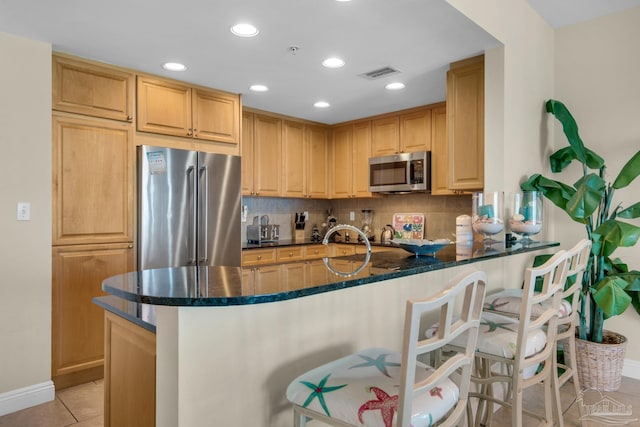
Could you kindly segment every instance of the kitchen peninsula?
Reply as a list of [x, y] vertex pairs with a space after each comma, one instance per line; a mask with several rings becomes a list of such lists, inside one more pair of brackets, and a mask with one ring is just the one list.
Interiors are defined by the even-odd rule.
[[[112, 295], [93, 300], [106, 310], [105, 426], [123, 425], [128, 406], [141, 397], [147, 404], [129, 410], [128, 416], [141, 417], [137, 410], [147, 410], [157, 426], [200, 426], [207, 422], [222, 426], [290, 426], [292, 413], [283, 393], [289, 382], [303, 371], [361, 348], [373, 346], [400, 348], [405, 301], [411, 298], [422, 298], [437, 292], [461, 269], [478, 268], [487, 272], [491, 289], [518, 286], [517, 279], [512, 283], [504, 281], [505, 263], [513, 261], [528, 265], [533, 251], [552, 251], [559, 243], [545, 242], [523, 247], [518, 244], [506, 249], [500, 245], [487, 248], [478, 243], [461, 257], [459, 247], [453, 244], [437, 253], [437, 257], [416, 257], [398, 248], [372, 253], [366, 266], [356, 276], [350, 273], [361, 266], [367, 255], [357, 255], [276, 265], [285, 271], [292, 265], [300, 268], [302, 280], [288, 280], [289, 274], [266, 275], [265, 280], [249, 277], [257, 272], [247, 267], [184, 267], [133, 272], [108, 278], [103, 283], [103, 289]], [[144, 348], [143, 362], [128, 368], [136, 348]], [[145, 381], [150, 385], [147, 396], [138, 387], [133, 393], [122, 381], [139, 385]], [[123, 339], [121, 331], [134, 332]]]

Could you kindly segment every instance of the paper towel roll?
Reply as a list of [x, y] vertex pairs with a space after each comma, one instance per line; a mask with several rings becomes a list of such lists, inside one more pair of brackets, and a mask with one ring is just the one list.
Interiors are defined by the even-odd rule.
[[471, 217], [468, 215], [461, 215], [456, 218], [456, 243], [469, 243], [473, 242], [473, 234], [471, 224]]

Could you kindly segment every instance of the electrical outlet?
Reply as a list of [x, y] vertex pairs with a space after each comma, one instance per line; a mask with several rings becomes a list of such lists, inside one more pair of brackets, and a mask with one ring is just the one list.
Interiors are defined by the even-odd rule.
[[355, 219], [355, 213], [354, 211], [350, 211], [349, 217], [350, 221], [354, 221]]
[[242, 209], [241, 216], [241, 222], [245, 222], [247, 221], [248, 213], [248, 206], [246, 205], [244, 205]]

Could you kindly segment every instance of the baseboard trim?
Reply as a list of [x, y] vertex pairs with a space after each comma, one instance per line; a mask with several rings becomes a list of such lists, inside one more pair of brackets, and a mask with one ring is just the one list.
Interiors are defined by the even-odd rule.
[[45, 382], [22, 388], [3, 393], [0, 393], [0, 416], [15, 412], [24, 409], [54, 400], [55, 396], [55, 389], [53, 381], [50, 380]]
[[635, 379], [640, 379], [640, 361], [637, 361], [629, 359], [625, 359], [623, 366], [622, 376], [629, 377]]

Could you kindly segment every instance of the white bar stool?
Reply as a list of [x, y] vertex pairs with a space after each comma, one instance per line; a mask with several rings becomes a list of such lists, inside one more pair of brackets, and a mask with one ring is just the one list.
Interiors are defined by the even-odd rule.
[[[481, 319], [481, 326], [477, 344], [475, 373], [472, 377], [472, 382], [478, 385], [478, 391], [471, 392], [469, 396], [479, 398], [475, 421], [476, 425], [491, 425], [494, 403], [511, 408], [511, 426], [522, 427], [523, 413], [542, 420], [542, 425], [552, 426], [554, 422], [563, 427], [556, 373], [556, 353], [555, 348], [559, 305], [568, 270], [569, 259], [566, 251], [560, 251], [541, 266], [526, 269], [519, 318], [484, 312]], [[542, 416], [523, 409], [523, 390], [535, 384], [543, 383], [545, 412]], [[496, 397], [493, 386], [497, 383], [504, 383], [507, 389], [503, 398]], [[535, 285], [538, 278], [541, 282], [540, 292], [534, 293]], [[542, 308], [534, 317], [532, 308], [538, 304]], [[427, 329], [427, 336], [433, 332]], [[500, 366], [499, 370], [495, 370], [495, 365]]]
[[[485, 272], [471, 271], [460, 275], [453, 279], [443, 291], [431, 297], [416, 301], [407, 301], [402, 353], [377, 348], [367, 349], [331, 362], [300, 375], [288, 386], [286, 394], [294, 409], [294, 427], [305, 426], [308, 417], [336, 426], [426, 427], [440, 421], [442, 426], [454, 426], [460, 421], [467, 408], [470, 379], [487, 278]], [[460, 352], [435, 369], [417, 360], [418, 356], [439, 350], [454, 339], [464, 342]], [[430, 339], [419, 339], [421, 314], [438, 309], [440, 322], [444, 326]], [[461, 312], [456, 314], [456, 299], [459, 295], [463, 297]]]

